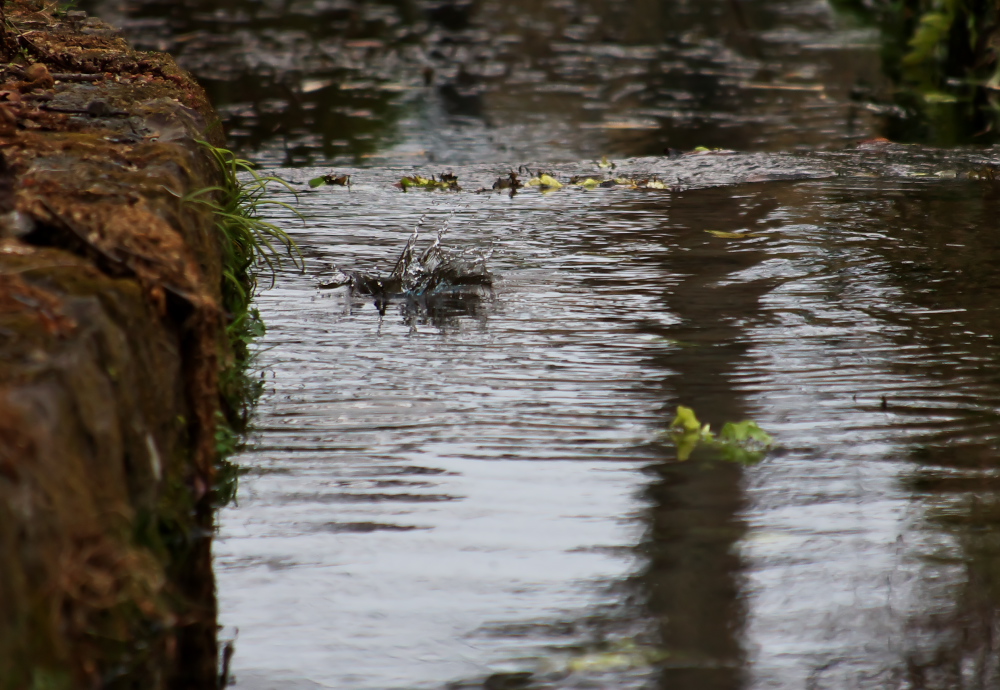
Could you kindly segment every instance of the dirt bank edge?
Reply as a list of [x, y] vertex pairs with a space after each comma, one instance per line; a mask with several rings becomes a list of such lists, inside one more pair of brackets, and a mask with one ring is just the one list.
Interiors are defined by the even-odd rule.
[[20, 0], [3, 4], [0, 100], [0, 432], [0, 688], [204, 688], [217, 686], [216, 611], [210, 549], [218, 415], [226, 410], [220, 399], [220, 371], [234, 364], [222, 287], [228, 249], [211, 207], [191, 199], [197, 191], [226, 184], [216, 161], [200, 140], [218, 144], [217, 119], [200, 87], [166, 55], [134, 52], [112, 29], [75, 11], [59, 15], [37, 3]]

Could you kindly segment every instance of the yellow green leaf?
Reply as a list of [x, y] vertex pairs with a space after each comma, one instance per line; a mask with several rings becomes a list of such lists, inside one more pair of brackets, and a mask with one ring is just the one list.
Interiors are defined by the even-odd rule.
[[701, 430], [701, 425], [694, 412], [691, 408], [683, 406], [678, 406], [675, 418], [671, 424], [671, 429], [680, 429], [686, 432], [697, 432]]
[[720, 238], [733, 239], [739, 239], [765, 236], [765, 233], [741, 232], [730, 232], [711, 230], [704, 230], [706, 232]]
[[774, 443], [773, 438], [752, 421], [730, 422], [725, 424], [718, 436], [714, 435], [707, 424], [702, 426], [692, 409], [680, 405], [677, 409], [677, 414], [669, 429], [671, 438], [675, 446], [678, 460], [684, 461], [690, 458], [695, 449], [701, 444], [715, 453], [718, 458], [743, 464], [753, 464], [761, 460]]
[[928, 103], [954, 103], [958, 101], [957, 97], [955, 95], [946, 93], [945, 92], [931, 91], [922, 94], [923, 100]]

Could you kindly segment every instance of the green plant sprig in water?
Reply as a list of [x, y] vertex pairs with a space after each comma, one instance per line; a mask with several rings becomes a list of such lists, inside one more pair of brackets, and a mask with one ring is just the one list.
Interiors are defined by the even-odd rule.
[[261, 209], [270, 206], [280, 206], [302, 217], [290, 204], [267, 198], [269, 184], [279, 184], [295, 194], [295, 190], [282, 178], [258, 174], [250, 162], [239, 158], [230, 151], [199, 141], [215, 161], [222, 175], [222, 184], [198, 190], [181, 198], [184, 202], [205, 205], [212, 211], [219, 233], [222, 249], [222, 306], [228, 317], [226, 332], [233, 356], [219, 373], [219, 391], [222, 408], [217, 418], [216, 441], [217, 459], [216, 502], [223, 505], [234, 499], [239, 470], [228, 458], [243, 449], [253, 410], [263, 391], [263, 381], [254, 374], [252, 343], [267, 331], [258, 310], [250, 307], [257, 284], [256, 270], [264, 264], [269, 268], [273, 285], [278, 266], [287, 258], [299, 269], [304, 269], [304, 260], [294, 241], [284, 230], [260, 217]]
[[727, 422], [717, 436], [713, 433], [708, 424], [702, 425], [691, 408], [678, 406], [676, 415], [670, 426], [669, 434], [676, 447], [678, 460], [687, 461], [698, 446], [710, 448], [722, 459], [743, 464], [753, 464], [759, 462], [774, 445], [773, 438], [752, 421]]
[[227, 287], [223, 292], [224, 307], [233, 314], [242, 313], [251, 300], [256, 281], [253, 269], [260, 260], [267, 265], [273, 282], [277, 266], [287, 257], [300, 269], [304, 268], [303, 258], [293, 239], [284, 231], [275, 225], [260, 218], [260, 210], [266, 206], [279, 206], [289, 210], [301, 219], [301, 214], [288, 203], [270, 199], [266, 196], [269, 184], [279, 184], [297, 196], [296, 192], [289, 183], [279, 177], [260, 175], [251, 162], [237, 157], [230, 151], [199, 140], [213, 157], [224, 177], [223, 184], [198, 190], [184, 197], [185, 201], [205, 204], [214, 211], [224, 242], [224, 271]]

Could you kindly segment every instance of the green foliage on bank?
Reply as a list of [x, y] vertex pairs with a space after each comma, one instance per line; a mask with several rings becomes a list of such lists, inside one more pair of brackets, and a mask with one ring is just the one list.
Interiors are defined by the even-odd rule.
[[1000, 4], [995, 0], [831, 0], [836, 8], [878, 28], [881, 33], [883, 69], [894, 85], [893, 100], [910, 114], [896, 125], [898, 131], [885, 132], [891, 139], [917, 140], [940, 145], [949, 145], [968, 142], [989, 143], [1000, 139], [1000, 62], [997, 58], [1000, 45]]
[[258, 174], [250, 162], [237, 157], [231, 151], [200, 142], [211, 155], [222, 175], [222, 185], [199, 190], [188, 197], [188, 201], [208, 205], [214, 213], [222, 247], [223, 274], [222, 306], [228, 316], [227, 333], [232, 355], [224, 362], [219, 379], [221, 407], [216, 426], [216, 446], [218, 461], [215, 491], [217, 502], [222, 506], [235, 498], [238, 470], [228, 459], [243, 448], [245, 437], [250, 427], [251, 416], [263, 389], [263, 383], [254, 366], [252, 344], [267, 331], [258, 310], [251, 306], [260, 270], [267, 269], [273, 278], [275, 269], [286, 259], [301, 268], [302, 257], [290, 236], [278, 226], [261, 218], [262, 211], [269, 206], [280, 206], [297, 213], [289, 204], [269, 198], [269, 186], [277, 184], [295, 193], [289, 184], [277, 177]]

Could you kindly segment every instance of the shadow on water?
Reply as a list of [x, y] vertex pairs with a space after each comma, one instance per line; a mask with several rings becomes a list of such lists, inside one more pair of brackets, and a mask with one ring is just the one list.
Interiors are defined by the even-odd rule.
[[850, 219], [833, 217], [829, 220], [885, 226], [884, 234], [895, 239], [889, 252], [884, 244], [869, 247], [889, 268], [887, 278], [900, 294], [879, 316], [901, 333], [896, 341], [901, 353], [894, 367], [904, 376], [920, 375], [929, 390], [920, 395], [906, 389], [886, 393], [888, 408], [902, 426], [929, 414], [936, 417], [931, 429], [915, 438], [909, 454], [914, 470], [903, 480], [923, 509], [922, 522], [913, 535], [903, 535], [921, 566], [921, 606], [906, 613], [906, 631], [897, 673], [898, 687], [927, 688], [986, 688], [1000, 686], [1000, 503], [998, 497], [1000, 462], [1000, 351], [996, 339], [1000, 329], [1000, 272], [1000, 189], [993, 181], [974, 185], [911, 185], [888, 197], [852, 189], [846, 194], [861, 213]]
[[[796, 220], [810, 218], [829, 233], [821, 246], [829, 296], [855, 311], [858, 331], [865, 331], [867, 318], [875, 317], [882, 346], [873, 344], [870, 336], [861, 336], [855, 358], [875, 358], [884, 346], [892, 351], [885, 373], [857, 387], [852, 401], [881, 399], [881, 404], [866, 404], [868, 417], [855, 428], [859, 445], [879, 426], [898, 448], [890, 456], [906, 461], [898, 478], [914, 516], [898, 529], [895, 566], [887, 574], [889, 593], [882, 612], [870, 625], [883, 628], [887, 643], [875, 669], [852, 669], [852, 659], [829, 657], [816, 665], [810, 679], [814, 687], [987, 688], [999, 683], [997, 617], [1000, 607], [1000, 542], [997, 538], [997, 473], [1000, 468], [1000, 352], [997, 348], [1000, 244], [997, 186], [992, 181], [968, 184], [913, 182], [874, 185], [844, 181], [798, 186]], [[865, 364], [847, 360], [840, 366], [844, 377], [855, 378]], [[810, 367], [806, 374], [816, 382], [823, 376]]]
[[[580, 241], [594, 250], [614, 255], [616, 243], [654, 242], [670, 248], [658, 257], [656, 272], [669, 278], [666, 286], [641, 286], [659, 290], [662, 309], [672, 317], [667, 324], [637, 323], [640, 332], [677, 345], [645, 361], [644, 366], [668, 375], [661, 381], [662, 429], [668, 425], [678, 403], [689, 406], [714, 427], [751, 417], [745, 398], [735, 385], [735, 371], [744, 365], [750, 345], [745, 326], [760, 317], [760, 298], [778, 284], [774, 278], [724, 285], [729, 275], [753, 269], [770, 256], [761, 247], [734, 252], [705, 228], [725, 233], [766, 230], [774, 224], [767, 217], [779, 204], [763, 187], [736, 194], [728, 189], [711, 189], [651, 199], [636, 206], [660, 218], [656, 231], [597, 233]], [[664, 656], [657, 673], [661, 688], [723, 690], [743, 687], [746, 683], [743, 622], [746, 606], [739, 588], [743, 564], [736, 547], [747, 531], [740, 514], [745, 509], [742, 466], [705, 455], [680, 463], [672, 446], [662, 447], [663, 460], [644, 467], [651, 481], [643, 492], [650, 505], [644, 517], [648, 529], [637, 547], [646, 565], [630, 581]], [[638, 288], [614, 274], [584, 279], [592, 287]]]
[[[654, 479], [647, 492], [653, 502], [648, 536], [640, 548], [649, 559], [649, 567], [639, 578], [647, 590], [650, 613], [659, 623], [663, 644], [680, 658], [660, 672], [660, 688], [723, 690], [744, 687], [746, 658], [743, 650], [745, 603], [740, 595], [741, 560], [735, 547], [747, 530], [740, 516], [746, 502], [742, 489], [742, 466], [718, 460], [679, 462], [669, 456], [666, 462], [646, 468]], [[703, 231], [706, 227], [726, 233], [766, 227], [766, 216], [777, 204], [763, 191], [736, 196], [729, 190], [709, 190], [672, 197], [664, 211], [675, 243], [665, 270], [679, 277], [664, 296], [665, 306], [678, 322], [673, 327], [652, 329], [652, 333], [685, 344], [648, 362], [670, 374], [664, 386], [673, 400], [697, 410], [700, 418], [717, 428], [727, 421], [751, 418], [744, 396], [734, 387], [734, 371], [743, 365], [750, 345], [744, 327], [760, 313], [759, 298], [775, 286], [773, 279], [721, 286], [730, 274], [753, 268], [768, 257], [764, 250], [726, 251], [724, 243]], [[672, 409], [663, 410], [665, 421], [671, 417]]]

